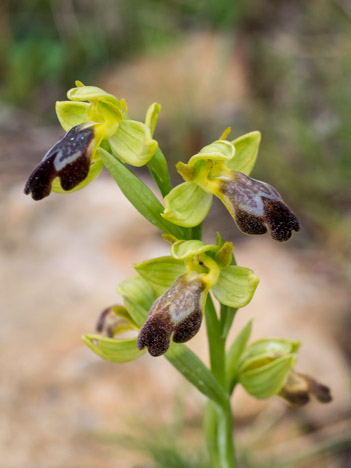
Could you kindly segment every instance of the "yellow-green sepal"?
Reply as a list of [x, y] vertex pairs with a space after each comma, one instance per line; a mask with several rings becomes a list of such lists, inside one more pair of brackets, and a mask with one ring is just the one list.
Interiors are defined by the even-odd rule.
[[129, 278], [118, 284], [116, 288], [117, 291], [122, 297], [127, 296], [133, 299], [134, 301], [148, 309], [150, 308], [156, 298], [154, 291], [148, 282], [144, 278], [139, 275], [134, 276]]
[[122, 339], [118, 339], [103, 337], [99, 335], [89, 334], [87, 335], [83, 335], [82, 339], [85, 344], [100, 357], [108, 361], [121, 363], [128, 362], [135, 360], [142, 356], [146, 350], [139, 351], [136, 345], [136, 338]]
[[162, 214], [163, 217], [169, 221], [180, 226], [187, 227], [193, 227], [199, 225], [206, 217], [211, 207], [212, 201], [212, 195], [205, 192], [202, 188], [195, 184], [189, 182], [185, 182], [172, 189], [170, 193], [164, 198], [165, 210]]
[[214, 251], [218, 250], [218, 246], [216, 245], [205, 244], [205, 243], [199, 240], [179, 240], [172, 244], [171, 249], [171, 254], [173, 258], [180, 260], [184, 260], [188, 258], [197, 256], [208, 251]]
[[237, 172], [241, 172], [247, 175], [251, 173], [256, 161], [261, 139], [261, 132], [255, 131], [247, 134], [243, 135], [236, 139], [232, 141], [236, 151], [234, 157], [225, 164], [230, 169]]
[[138, 327], [142, 327], [147, 317], [148, 312], [156, 298], [156, 295], [154, 290], [146, 280], [139, 275], [136, 275], [118, 284], [116, 288], [117, 292], [122, 296], [125, 305], [133, 320]]
[[139, 274], [151, 285], [155, 292], [159, 295], [163, 294], [173, 283], [178, 277], [185, 273], [186, 269], [184, 261], [176, 259], [170, 256], [166, 256], [145, 261], [134, 265], [134, 267]]
[[230, 265], [220, 271], [219, 277], [216, 284], [213, 286], [212, 291], [218, 301], [227, 306], [235, 308], [241, 308], [245, 306], [249, 303], [253, 296], [259, 281], [252, 270], [247, 268], [233, 265]]
[[296, 363], [296, 355], [287, 355], [276, 359], [270, 363], [252, 370], [243, 371], [239, 368], [237, 380], [245, 389], [248, 393], [258, 399], [266, 399], [278, 394], [285, 384], [290, 371]]
[[67, 132], [73, 127], [89, 121], [88, 110], [91, 104], [84, 102], [61, 101], [57, 101], [55, 107], [56, 113], [59, 121], [63, 129]]
[[57, 176], [54, 180], [52, 186], [52, 191], [56, 193], [65, 194], [71, 193], [82, 189], [98, 177], [103, 167], [103, 162], [99, 159], [97, 159], [91, 163], [90, 169], [87, 177], [82, 182], [72, 189], [68, 191], [63, 190], [61, 186], [60, 180]]
[[198, 161], [205, 160], [209, 160], [226, 161], [230, 160], [234, 157], [235, 153], [235, 149], [234, 145], [230, 142], [225, 140], [218, 140], [204, 147], [196, 154], [192, 156], [188, 163], [190, 165], [195, 165]]
[[71, 89], [67, 92], [67, 96], [69, 100], [74, 101], [88, 101], [92, 102], [95, 101], [99, 101], [114, 105], [121, 109], [120, 101], [114, 96], [106, 92], [102, 89], [98, 87], [94, 86], [82, 86], [80, 85]]
[[133, 166], [140, 167], [144, 165], [152, 158], [156, 151], [158, 146], [157, 141], [152, 139], [152, 135], [149, 127], [141, 122], [130, 120], [124, 120], [119, 124], [117, 132], [108, 140], [114, 154], [122, 161]]

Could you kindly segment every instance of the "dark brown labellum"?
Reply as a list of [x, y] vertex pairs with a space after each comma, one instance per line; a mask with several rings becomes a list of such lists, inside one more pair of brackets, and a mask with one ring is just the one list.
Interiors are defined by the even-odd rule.
[[55, 178], [59, 177], [63, 190], [71, 190], [84, 180], [87, 176], [89, 172], [92, 153], [92, 142], [94, 138], [94, 130], [90, 127], [85, 127], [80, 125], [73, 128], [57, 143], [51, 148], [40, 163], [34, 170], [28, 179], [24, 191], [26, 195], [31, 193], [33, 200], [40, 200], [46, 197], [51, 193], [52, 183]]
[[147, 346], [149, 353], [153, 356], [159, 356], [163, 354], [168, 350], [171, 337], [173, 333], [173, 341], [180, 343], [190, 340], [198, 331], [201, 325], [205, 293], [205, 286], [199, 279], [187, 280], [184, 275], [177, 279], [167, 291], [155, 301], [150, 310], [148, 318], [141, 330], [138, 338], [137, 345], [140, 350]]
[[222, 198], [229, 207], [237, 225], [241, 231], [247, 234], [255, 235], [264, 234], [269, 230], [272, 238], [278, 241], [287, 241], [291, 236], [293, 231], [299, 231], [300, 227], [299, 223], [295, 215], [284, 202], [280, 195], [271, 185], [251, 178], [239, 172], [234, 172], [232, 180], [223, 180], [221, 184]]

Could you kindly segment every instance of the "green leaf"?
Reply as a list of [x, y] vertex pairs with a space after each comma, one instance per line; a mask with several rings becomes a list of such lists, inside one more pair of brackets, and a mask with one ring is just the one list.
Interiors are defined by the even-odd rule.
[[219, 249], [216, 245], [212, 245], [206, 244], [199, 240], [180, 240], [176, 242], [171, 246], [171, 254], [173, 258], [183, 260], [190, 257], [194, 257], [208, 251], [215, 251]]
[[89, 103], [80, 102], [62, 101], [56, 101], [56, 113], [59, 121], [64, 130], [67, 132], [73, 127], [89, 121], [88, 113]]
[[205, 192], [198, 185], [188, 182], [186, 182], [174, 188], [164, 199], [165, 206], [165, 210], [162, 216], [169, 221], [180, 226], [189, 227], [193, 227], [199, 225], [207, 215], [210, 209], [212, 202], [212, 195]]
[[266, 365], [250, 371], [241, 372], [239, 369], [238, 380], [248, 393], [258, 399], [264, 399], [269, 398], [277, 394], [283, 387], [287, 379], [289, 373], [296, 361], [296, 355], [286, 355], [288, 356], [283, 356]]
[[226, 362], [226, 367], [227, 379], [229, 383], [230, 394], [233, 389], [238, 368], [239, 360], [246, 346], [251, 334], [252, 326], [252, 321], [250, 320], [246, 326], [239, 333], [229, 349], [227, 353]]
[[139, 274], [151, 285], [158, 295], [163, 294], [173, 283], [178, 277], [185, 273], [186, 269], [183, 261], [174, 259], [173, 257], [168, 256], [164, 257], [161, 257], [145, 261], [134, 265], [134, 267]]
[[230, 307], [237, 308], [241, 308], [248, 304], [252, 298], [259, 281], [259, 280], [250, 269], [233, 265], [231, 265], [221, 270], [217, 283], [211, 290], [219, 302]]
[[82, 182], [72, 189], [68, 191], [62, 189], [59, 177], [55, 178], [52, 185], [52, 191], [56, 193], [65, 194], [74, 192], [82, 189], [98, 177], [103, 167], [103, 162], [99, 159], [91, 163], [89, 172], [87, 177]]
[[225, 140], [218, 140], [202, 148], [198, 153], [191, 157], [188, 164], [193, 165], [197, 162], [203, 160], [230, 160], [234, 157], [235, 153], [235, 149], [234, 145], [230, 142]]
[[107, 361], [120, 363], [132, 361], [139, 358], [144, 354], [145, 350], [141, 351], [136, 347], [136, 338], [124, 339], [117, 339], [104, 337], [97, 335], [89, 334], [82, 337], [84, 343], [98, 355]]
[[180, 373], [202, 393], [220, 406], [225, 406], [227, 399], [226, 394], [210, 371], [200, 359], [188, 348], [182, 344], [177, 344], [172, 342], [169, 349], [166, 353], [165, 356]]
[[98, 148], [97, 154], [101, 159], [126, 197], [143, 216], [163, 232], [172, 234], [179, 238], [183, 238], [183, 232], [181, 229], [165, 220], [161, 215], [164, 208], [149, 188], [127, 168], [114, 156], [101, 148]]
[[158, 146], [157, 141], [152, 139], [150, 129], [144, 123], [131, 120], [124, 120], [119, 125], [117, 132], [108, 140], [115, 155], [124, 162], [137, 167], [140, 167], [146, 164], [154, 155]]
[[261, 139], [261, 132], [255, 131], [247, 134], [243, 135], [236, 139], [231, 142], [235, 147], [236, 150], [234, 158], [227, 162], [226, 166], [232, 170], [243, 173], [249, 176], [255, 164], [258, 152]]

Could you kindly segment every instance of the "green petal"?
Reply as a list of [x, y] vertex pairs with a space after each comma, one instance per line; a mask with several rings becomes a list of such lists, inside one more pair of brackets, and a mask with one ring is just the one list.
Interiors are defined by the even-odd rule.
[[124, 162], [137, 167], [145, 165], [154, 155], [158, 146], [157, 141], [152, 139], [150, 128], [141, 122], [130, 120], [124, 120], [119, 126], [117, 131], [109, 140], [112, 150], [116, 156]]
[[124, 339], [118, 339], [103, 337], [99, 335], [82, 335], [83, 342], [89, 346], [95, 353], [104, 359], [111, 362], [118, 362], [120, 363], [132, 361], [140, 357], [144, 354], [145, 350], [141, 351], [136, 347], [136, 338]]
[[196, 154], [189, 159], [189, 164], [193, 165], [200, 160], [204, 160], [208, 159], [213, 160], [229, 160], [233, 158], [235, 154], [235, 149], [234, 145], [230, 142], [225, 140], [218, 140], [204, 147]]
[[116, 97], [106, 92], [100, 88], [93, 86], [80, 86], [75, 88], [70, 89], [67, 94], [68, 99], [75, 101], [96, 101], [98, 100], [106, 103], [110, 103], [117, 106], [117, 107], [121, 108], [119, 101]]
[[149, 107], [146, 114], [145, 125], [150, 128], [151, 135], [153, 135], [155, 131], [161, 109], [161, 105], [157, 103], [152, 103]]
[[212, 202], [212, 195], [205, 192], [198, 186], [195, 184], [186, 182], [174, 188], [164, 199], [165, 206], [165, 210], [162, 214], [163, 217], [169, 221], [180, 226], [187, 227], [194, 227], [201, 223], [207, 215], [210, 209]]
[[89, 103], [81, 102], [61, 101], [57, 101], [55, 106], [57, 116], [60, 123], [64, 130], [67, 132], [73, 127], [89, 121], [88, 113]]
[[221, 270], [217, 283], [212, 289], [215, 296], [222, 304], [235, 308], [240, 308], [246, 306], [252, 298], [259, 281], [251, 269], [232, 265], [231, 265]]
[[199, 240], [179, 240], [172, 245], [171, 250], [171, 255], [176, 259], [185, 259], [190, 257], [194, 257], [203, 253], [207, 251], [213, 251], [218, 250], [218, 245], [209, 245]]
[[296, 361], [296, 355], [289, 355], [287, 356], [283, 356], [266, 365], [254, 370], [241, 373], [239, 370], [238, 380], [248, 393], [259, 399], [269, 398], [277, 394], [283, 387], [287, 379], [289, 373]]
[[234, 158], [226, 163], [226, 166], [232, 170], [243, 173], [249, 176], [255, 164], [260, 143], [261, 139], [261, 132], [255, 131], [244, 135], [232, 141], [232, 143], [235, 147], [236, 150]]
[[173, 257], [168, 256], [166, 257], [161, 257], [142, 262], [134, 265], [134, 267], [139, 274], [149, 283], [158, 295], [163, 294], [173, 283], [178, 277], [185, 273], [186, 269], [183, 261], [174, 259]]
[[87, 177], [79, 184], [71, 190], [67, 191], [63, 190], [61, 186], [60, 180], [57, 176], [54, 180], [52, 186], [52, 191], [56, 193], [65, 194], [74, 192], [82, 189], [98, 177], [102, 169], [103, 165], [102, 161], [99, 159], [97, 160], [91, 164], [89, 172]]
[[226, 371], [231, 392], [233, 388], [238, 368], [239, 360], [246, 346], [251, 334], [252, 326], [252, 321], [250, 320], [247, 325], [243, 328], [237, 336], [235, 340], [230, 347], [227, 354], [226, 361]]

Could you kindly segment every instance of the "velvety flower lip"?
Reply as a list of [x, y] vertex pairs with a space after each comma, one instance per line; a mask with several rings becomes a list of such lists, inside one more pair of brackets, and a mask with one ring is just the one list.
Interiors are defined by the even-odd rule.
[[293, 231], [299, 232], [300, 228], [300, 224], [296, 216], [284, 202], [282, 198], [275, 188], [268, 184], [251, 178], [240, 172], [232, 172], [231, 178], [221, 180], [220, 187], [221, 197], [233, 216], [239, 229], [246, 234], [265, 234], [269, 229], [272, 238], [278, 241], [287, 241], [291, 236]]
[[84, 180], [87, 176], [89, 172], [92, 154], [95, 146], [93, 142], [95, 134], [91, 124], [87, 125], [82, 124], [74, 127], [60, 140], [50, 149], [39, 164], [34, 170], [28, 179], [26, 183], [24, 191], [26, 195], [31, 194], [34, 200], [40, 200], [46, 197], [51, 193], [52, 183], [55, 178], [59, 177], [63, 190], [71, 190]]
[[173, 341], [179, 343], [185, 342], [191, 339], [198, 331], [201, 325], [205, 294], [205, 284], [198, 278], [188, 280], [184, 274], [178, 278], [167, 291], [154, 302], [149, 312], [148, 318], [141, 330], [137, 341], [137, 345], [140, 350], [147, 346], [149, 353], [153, 356], [159, 356], [163, 354], [168, 350], [171, 337], [173, 333]]
[[326, 386], [320, 383], [308, 375], [299, 373], [295, 371], [291, 371], [289, 375], [286, 383], [279, 395], [293, 406], [302, 406], [308, 403], [312, 394], [320, 403], [329, 403], [332, 399], [329, 387]]

